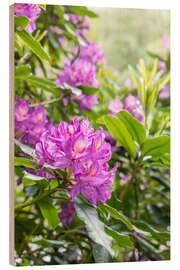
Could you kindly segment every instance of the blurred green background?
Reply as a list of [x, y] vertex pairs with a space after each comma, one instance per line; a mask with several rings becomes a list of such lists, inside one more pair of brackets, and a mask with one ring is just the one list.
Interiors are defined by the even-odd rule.
[[92, 23], [91, 32], [88, 37], [92, 40], [95, 40], [101, 43], [106, 53], [107, 64], [118, 69], [120, 76], [119, 80], [122, 84], [127, 79], [128, 75], [128, 63], [135, 67], [138, 62], [139, 58], [142, 58], [149, 62], [151, 59], [146, 53], [147, 49], [162, 56], [165, 52], [162, 46], [160, 39], [164, 34], [170, 34], [170, 12], [166, 10], [154, 10], [132, 9], [110, 8], [90, 8], [99, 15], [99, 19], [92, 19]]

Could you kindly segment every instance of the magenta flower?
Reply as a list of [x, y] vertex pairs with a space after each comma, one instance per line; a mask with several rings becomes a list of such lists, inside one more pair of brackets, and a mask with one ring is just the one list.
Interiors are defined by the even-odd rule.
[[124, 106], [122, 102], [121, 102], [119, 98], [117, 98], [115, 99], [110, 101], [109, 105], [108, 106], [109, 109], [112, 114], [116, 114], [122, 110]]
[[64, 83], [66, 83], [72, 86], [87, 85], [94, 87], [98, 87], [99, 86], [99, 82], [97, 81], [97, 77], [96, 70], [95, 66], [89, 62], [81, 59], [77, 59], [72, 65], [68, 61], [67, 63], [62, 71], [60, 71], [56, 74], [60, 77], [57, 79], [56, 79], [55, 83], [60, 86], [63, 86]]
[[73, 202], [67, 201], [69, 202], [61, 203], [60, 204], [61, 208], [61, 212], [58, 215], [60, 219], [60, 221], [64, 223], [67, 227], [69, 227], [75, 214], [75, 207]]
[[[88, 200], [90, 202], [97, 204], [101, 201], [103, 202], [108, 199], [111, 195], [112, 179], [114, 178], [116, 169], [118, 165], [117, 163], [111, 171], [108, 171], [108, 166], [107, 162], [111, 159], [111, 148], [110, 144], [105, 142], [105, 135], [102, 128], [96, 131], [92, 128], [87, 118], [79, 122], [77, 118], [73, 118], [75, 119], [69, 124], [62, 122], [59, 124], [58, 128], [54, 127], [46, 131], [41, 135], [40, 142], [36, 144], [36, 152], [40, 164], [47, 163], [55, 167], [63, 169], [69, 168], [72, 172], [72, 182], [76, 184], [70, 186], [71, 190], [71, 200], [81, 192]], [[97, 196], [93, 198], [92, 192]]]
[[160, 99], [164, 99], [165, 100], [169, 98], [170, 94], [168, 85], [165, 85], [161, 90], [159, 94], [159, 97]]
[[79, 106], [80, 112], [81, 114], [82, 110], [87, 109], [85, 110], [90, 110], [91, 112], [92, 108], [93, 110], [92, 105], [98, 104], [98, 98], [96, 94], [90, 96], [82, 94], [82, 95], [79, 96]]
[[70, 21], [75, 25], [77, 29], [76, 28], [76, 33], [79, 35], [85, 36], [90, 30], [90, 21], [88, 17], [86, 15], [84, 18], [75, 14], [71, 13], [69, 13], [68, 16]]
[[159, 70], [164, 70], [162, 71], [167, 72], [167, 68], [165, 62], [161, 61], [158, 61], [158, 66]]
[[126, 110], [133, 115], [134, 115], [134, 116], [139, 122], [143, 122], [144, 118], [144, 108], [143, 108], [141, 103], [139, 99], [136, 97], [135, 97], [131, 94], [130, 94], [126, 97], [124, 107], [125, 111]]
[[[106, 63], [104, 50], [102, 48], [101, 44], [96, 42], [91, 42], [87, 40], [84, 42], [86, 43], [86, 47], [81, 47], [80, 58], [90, 62], [96, 65], [99, 63], [102, 65], [105, 65]], [[76, 46], [73, 51], [77, 54], [78, 49]]]
[[46, 129], [52, 125], [51, 123], [48, 123], [47, 114], [46, 116], [46, 111], [40, 104], [36, 107], [34, 108], [30, 108], [29, 105], [29, 101], [22, 100], [18, 100], [16, 97], [15, 102], [15, 132], [20, 132], [21, 130], [22, 134], [21, 137], [18, 139], [22, 142], [27, 144], [31, 146], [35, 145], [38, 142], [41, 135]]
[[29, 33], [31, 33], [36, 29], [36, 25], [35, 22], [39, 15], [41, 11], [41, 9], [38, 5], [34, 4], [14, 4], [14, 10], [15, 16], [26, 16], [30, 20], [28, 25], [26, 29]]

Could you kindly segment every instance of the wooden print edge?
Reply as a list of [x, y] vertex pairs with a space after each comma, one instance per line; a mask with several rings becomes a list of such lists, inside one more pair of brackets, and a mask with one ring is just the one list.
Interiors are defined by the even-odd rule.
[[9, 264], [14, 265], [15, 265], [14, 256], [14, 243], [15, 239], [14, 234], [14, 5], [10, 5], [12, 6], [9, 6]]

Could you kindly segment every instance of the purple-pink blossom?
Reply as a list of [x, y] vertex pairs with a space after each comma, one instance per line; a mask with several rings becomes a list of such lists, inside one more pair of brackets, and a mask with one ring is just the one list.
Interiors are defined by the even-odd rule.
[[38, 5], [34, 4], [21, 4], [17, 3], [19, 4], [14, 4], [14, 12], [15, 16], [25, 16], [29, 19], [29, 23], [26, 29], [29, 33], [32, 33], [35, 29], [36, 31], [36, 26], [35, 22], [37, 19], [41, 11], [41, 9]]
[[112, 100], [111, 100], [108, 106], [109, 110], [112, 114], [116, 114], [121, 111], [124, 107], [124, 104], [119, 100], [121, 99], [117, 98]]
[[71, 168], [73, 182], [69, 179], [74, 184], [70, 184], [71, 192], [71, 200], [73, 201], [75, 196], [81, 193], [87, 198], [90, 203], [97, 204], [100, 202], [104, 202], [109, 199], [110, 199], [112, 190], [112, 181], [115, 176], [115, 174], [118, 164], [110, 171], [108, 169], [109, 167], [107, 162], [111, 159], [111, 147], [109, 143], [105, 142], [105, 135], [101, 127], [95, 132], [87, 118], [84, 118], [80, 123], [76, 117], [70, 122], [72, 123], [61, 122], [57, 128], [53, 127], [46, 131], [41, 135], [40, 142], [36, 144], [36, 152], [40, 164], [47, 163], [55, 167], [62, 169]]
[[[90, 62], [94, 64], [95, 65], [99, 64], [104, 65], [106, 64], [105, 55], [105, 53], [100, 43], [96, 42], [91, 42], [87, 40], [85, 41], [86, 45], [87, 46], [81, 47], [80, 58]], [[78, 49], [76, 46], [73, 51], [77, 54]]]
[[69, 227], [75, 214], [75, 207], [73, 202], [69, 201], [68, 202], [62, 203], [60, 203], [61, 211], [58, 215], [60, 219], [60, 221], [64, 223], [67, 227]]
[[159, 97], [160, 99], [164, 99], [165, 100], [169, 98], [170, 94], [168, 85], [165, 85], [161, 90], [159, 94]]
[[48, 127], [52, 125], [51, 123], [48, 123], [47, 115], [46, 114], [46, 110], [42, 107], [40, 103], [37, 107], [31, 108], [30, 109], [29, 102], [22, 99], [18, 100], [16, 97], [15, 102], [15, 114], [14, 112], [15, 118], [15, 132], [21, 132], [22, 134], [19, 139], [22, 142], [27, 144], [31, 146], [35, 145], [38, 141], [41, 135]]
[[70, 60], [69, 62], [68, 60], [63, 70], [59, 71], [57, 74], [59, 78], [57, 79], [56, 79], [55, 83], [60, 86], [63, 86], [65, 82], [66, 83], [72, 86], [89, 85], [87, 86], [97, 87], [99, 86], [99, 82], [97, 80], [96, 67], [91, 63], [85, 60], [81, 59], [77, 59], [71, 66]]
[[168, 53], [170, 50], [170, 40], [168, 35], [164, 35], [161, 37], [161, 41], [163, 46], [167, 51]]
[[79, 35], [85, 36], [90, 30], [90, 21], [88, 17], [86, 15], [84, 18], [78, 15], [71, 13], [69, 13], [68, 16], [70, 21], [75, 25], [77, 29], [76, 28], [76, 33]]
[[161, 61], [158, 61], [158, 66], [159, 70], [161, 70], [165, 72], [167, 72], [167, 68], [165, 62]]

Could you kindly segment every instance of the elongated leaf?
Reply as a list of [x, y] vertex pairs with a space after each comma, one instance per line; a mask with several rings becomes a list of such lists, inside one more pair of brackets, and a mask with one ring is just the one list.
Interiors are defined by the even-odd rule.
[[139, 144], [140, 145], [145, 141], [146, 135], [146, 131], [143, 125], [130, 114], [127, 111], [123, 110], [117, 114], [117, 115], [119, 119], [123, 122], [129, 132], [132, 136]]
[[63, 9], [59, 6], [56, 5], [54, 6], [56, 11], [59, 18], [62, 19], [64, 18], [64, 13]]
[[123, 121], [120, 120], [115, 118], [116, 117], [108, 116], [108, 115], [103, 117], [104, 121], [105, 124], [110, 132], [117, 141], [117, 144], [122, 146], [126, 148], [131, 154], [134, 159], [136, 156], [136, 147], [131, 135], [129, 133]]
[[22, 143], [15, 139], [15, 144], [20, 147], [20, 148], [23, 152], [23, 153], [27, 154], [31, 156], [35, 156], [35, 150], [27, 145]]
[[16, 67], [15, 68], [15, 79], [19, 79], [21, 78], [28, 77], [30, 74], [30, 67], [26, 65], [21, 65]]
[[98, 219], [98, 215], [97, 214], [96, 209], [83, 202], [83, 201], [78, 198], [75, 200], [75, 204], [76, 212], [78, 216], [81, 220], [85, 222], [88, 233], [91, 239], [98, 244], [102, 245], [111, 255], [112, 257], [114, 254], [114, 252], [111, 246], [112, 242], [112, 238], [106, 234], [104, 224]]
[[87, 95], [93, 95], [99, 91], [99, 90], [100, 89], [96, 88], [86, 85], [82, 85], [78, 87], [83, 90], [83, 94], [84, 93]]
[[26, 186], [31, 185], [38, 184], [45, 188], [46, 187], [48, 186], [48, 180], [45, 179], [45, 177], [38, 176], [27, 172], [25, 171], [24, 170], [24, 175], [22, 180], [25, 187]]
[[93, 253], [94, 259], [96, 263], [106, 263], [111, 261], [111, 257], [109, 253], [103, 246], [96, 243], [94, 243], [93, 246]]
[[47, 200], [42, 200], [38, 202], [39, 207], [40, 207], [41, 212], [44, 218], [48, 220], [48, 223], [51, 228], [54, 229], [56, 228], [59, 222], [58, 213], [57, 209], [52, 205], [51, 201]]
[[83, 17], [86, 16], [94, 18], [98, 17], [97, 13], [96, 15], [93, 11], [91, 11], [85, 7], [83, 6], [68, 6], [68, 8], [71, 12]]
[[106, 227], [106, 232], [117, 241], [120, 247], [129, 248], [133, 248], [133, 242], [131, 241], [129, 236], [118, 232], [110, 228], [111, 227]]
[[14, 157], [14, 165], [17, 166], [22, 166], [30, 168], [38, 168], [38, 165], [34, 162], [27, 158], [21, 157]]
[[15, 18], [15, 28], [16, 30], [19, 26], [20, 27], [22, 31], [24, 29], [28, 26], [29, 22], [29, 19], [27, 17], [23, 16], [15, 16], [14, 20]]
[[110, 215], [114, 218], [119, 220], [124, 224], [125, 224], [130, 231], [134, 230], [133, 229], [133, 226], [129, 220], [125, 215], [118, 211], [114, 208], [106, 204], [101, 204], [97, 207], [104, 211], [110, 213]]
[[48, 55], [44, 50], [40, 43], [35, 40], [29, 33], [24, 30], [20, 31], [16, 31], [17, 34], [24, 42], [33, 52], [36, 55], [42, 60], [50, 61], [48, 60], [50, 60]]
[[169, 136], [164, 135], [157, 137], [148, 139], [144, 142], [141, 148], [142, 155], [144, 156], [161, 157], [165, 154], [168, 153], [170, 153], [170, 140]]
[[42, 8], [44, 10], [46, 10], [46, 5], [44, 4], [38, 4], [38, 6]]
[[29, 82], [36, 87], [41, 88], [41, 89], [52, 93], [56, 93], [58, 94], [60, 90], [59, 89], [52, 81], [44, 78], [42, 78], [35, 76], [31, 75], [33, 76], [30, 76], [24, 79], [28, 82]]
[[157, 254], [161, 252], [154, 246], [149, 242], [143, 238], [137, 235], [134, 235], [134, 237], [141, 245], [142, 246], [146, 248], [144, 249], [148, 249], [146, 250], [151, 251]]

